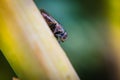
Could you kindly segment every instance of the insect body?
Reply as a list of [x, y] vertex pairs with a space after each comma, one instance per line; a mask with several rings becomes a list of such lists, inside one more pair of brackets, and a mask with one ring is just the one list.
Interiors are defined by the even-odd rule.
[[64, 42], [67, 37], [67, 33], [66, 32], [56, 20], [47, 13], [44, 9], [40, 9], [40, 11], [45, 20], [52, 31], [55, 37], [61, 41]]

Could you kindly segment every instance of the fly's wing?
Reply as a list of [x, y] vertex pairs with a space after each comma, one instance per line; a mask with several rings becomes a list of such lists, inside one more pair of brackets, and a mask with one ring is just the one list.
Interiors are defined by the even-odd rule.
[[40, 9], [40, 11], [42, 15], [45, 19], [49, 26], [49, 24], [57, 23], [58, 22], [43, 9]]
[[42, 15], [46, 21], [48, 25], [49, 26], [53, 33], [59, 32], [63, 32], [64, 31], [60, 24], [51, 16], [43, 9], [40, 9], [40, 11]]

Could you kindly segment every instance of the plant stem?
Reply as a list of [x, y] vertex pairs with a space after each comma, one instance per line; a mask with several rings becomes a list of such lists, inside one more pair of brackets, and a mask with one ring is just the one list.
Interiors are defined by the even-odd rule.
[[4, 54], [4, 55], [18, 76], [21, 80], [79, 80], [79, 78], [76, 73], [68, 59], [63, 50], [60, 46], [56, 39], [47, 25], [36, 6], [32, 0], [13, 0], [15, 1], [9, 0], [1, 0], [0, 3], [0, 48]]

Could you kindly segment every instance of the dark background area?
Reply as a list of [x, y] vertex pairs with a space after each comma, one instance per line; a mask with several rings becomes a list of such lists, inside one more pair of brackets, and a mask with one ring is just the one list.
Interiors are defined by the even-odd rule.
[[2, 52], [0, 50], [0, 80], [12, 80], [13, 75], [15, 77], [16, 76], [14, 72], [5, 58]]

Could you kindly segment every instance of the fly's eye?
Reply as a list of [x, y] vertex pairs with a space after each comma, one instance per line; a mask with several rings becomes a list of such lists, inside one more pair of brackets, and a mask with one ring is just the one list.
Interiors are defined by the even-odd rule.
[[66, 39], [67, 37], [67, 35], [65, 35], [64, 34], [63, 39]]
[[65, 39], [67, 38], [67, 33], [65, 31], [62, 35], [61, 33], [62, 38]]

